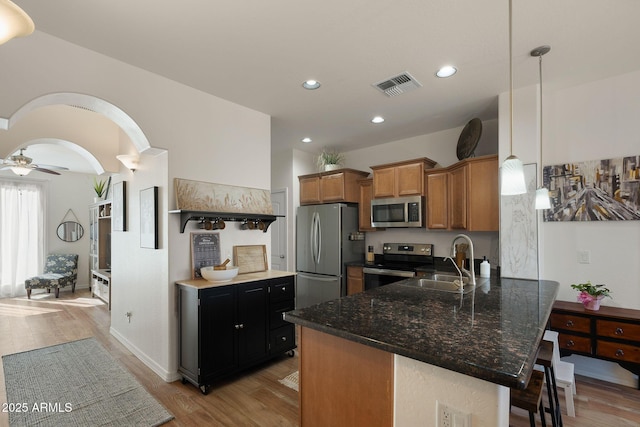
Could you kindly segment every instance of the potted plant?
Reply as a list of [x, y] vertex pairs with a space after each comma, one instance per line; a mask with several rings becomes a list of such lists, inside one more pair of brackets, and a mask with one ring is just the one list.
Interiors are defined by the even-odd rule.
[[594, 285], [589, 281], [585, 282], [587, 283], [572, 284], [571, 287], [580, 292], [578, 296], [578, 301], [582, 302], [586, 309], [595, 311], [599, 310], [601, 300], [605, 297], [610, 297], [610, 290], [602, 284]]
[[102, 200], [105, 190], [106, 180], [99, 180], [95, 177], [94, 176], [93, 184], [93, 188], [97, 196], [97, 197], [94, 198], [94, 202], [98, 202], [98, 201]]
[[337, 151], [333, 150], [323, 150], [318, 157], [317, 163], [319, 170], [323, 170], [328, 171], [338, 169], [342, 164], [344, 160], [344, 156]]

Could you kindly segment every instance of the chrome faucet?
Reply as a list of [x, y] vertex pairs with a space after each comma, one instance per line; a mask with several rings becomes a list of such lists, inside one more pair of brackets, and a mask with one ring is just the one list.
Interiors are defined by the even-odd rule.
[[461, 270], [460, 269], [453, 258], [451, 257], [445, 257], [444, 259], [445, 263], [447, 259], [451, 261], [456, 269], [458, 273], [460, 278], [459, 281], [459, 285], [461, 292], [462, 292], [464, 288], [464, 284]]
[[467, 235], [463, 234], [459, 234], [454, 237], [452, 242], [451, 251], [451, 258], [453, 258], [455, 250], [455, 242], [460, 238], [465, 239], [468, 243], [470, 250], [470, 271], [461, 266], [462, 273], [463, 271], [469, 277], [469, 283], [472, 285], [476, 285], [475, 273], [474, 264], [474, 250], [472, 241]]

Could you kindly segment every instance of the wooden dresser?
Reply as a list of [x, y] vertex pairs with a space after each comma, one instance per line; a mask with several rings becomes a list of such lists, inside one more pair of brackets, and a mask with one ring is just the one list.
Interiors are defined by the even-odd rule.
[[[586, 310], [581, 303], [561, 301], [555, 301], [550, 319], [550, 326], [552, 330], [559, 332], [559, 347], [562, 355], [577, 354], [617, 362], [620, 366], [640, 376], [640, 310], [627, 309], [603, 306], [597, 311]], [[640, 380], [637, 388], [640, 388]]]

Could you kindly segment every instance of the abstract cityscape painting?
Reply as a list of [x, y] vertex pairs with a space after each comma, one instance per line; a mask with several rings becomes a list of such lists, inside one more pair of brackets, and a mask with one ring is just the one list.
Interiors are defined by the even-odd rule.
[[549, 191], [551, 202], [551, 208], [544, 211], [543, 215], [544, 221], [598, 221], [621, 220], [640, 220], [640, 156], [630, 156], [613, 159], [596, 160], [543, 167], [543, 184]]

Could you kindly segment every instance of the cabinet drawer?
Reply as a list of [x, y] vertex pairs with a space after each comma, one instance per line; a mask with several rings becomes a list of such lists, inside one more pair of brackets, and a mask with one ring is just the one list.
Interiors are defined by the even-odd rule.
[[287, 351], [295, 348], [295, 328], [293, 324], [279, 328], [271, 332], [270, 339], [270, 353], [278, 353]]
[[573, 352], [591, 353], [591, 339], [588, 337], [584, 337], [560, 333], [558, 340], [560, 349], [569, 350]]
[[286, 281], [279, 281], [270, 285], [270, 302], [285, 300], [294, 300], [294, 284], [293, 280], [288, 280]]
[[270, 310], [270, 329], [274, 329], [291, 324], [283, 319], [283, 313], [289, 311], [294, 310], [294, 304], [293, 300], [289, 301], [280, 302], [276, 304], [272, 304]]
[[563, 330], [587, 333], [590, 333], [590, 319], [587, 317], [578, 316], [567, 314], [562, 314], [552, 313], [550, 321], [551, 321], [551, 328], [554, 330]]
[[597, 355], [601, 357], [611, 358], [617, 360], [635, 363], [640, 363], [640, 347], [626, 344], [622, 344], [614, 342], [602, 341], [598, 340], [597, 343]]
[[597, 320], [596, 325], [597, 335], [600, 336], [615, 338], [634, 341], [640, 341], [640, 325], [621, 322], [617, 321]]

